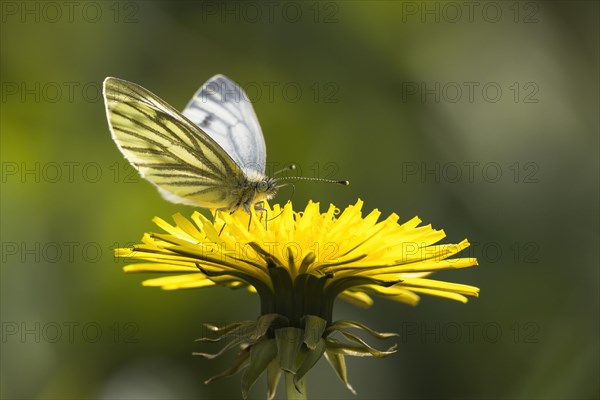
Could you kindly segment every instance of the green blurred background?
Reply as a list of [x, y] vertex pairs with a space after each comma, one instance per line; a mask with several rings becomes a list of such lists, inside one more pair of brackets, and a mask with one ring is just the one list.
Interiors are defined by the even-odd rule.
[[[480, 267], [437, 274], [436, 278], [480, 286], [481, 296], [465, 305], [427, 297], [415, 308], [381, 299], [368, 312], [338, 301], [334, 317], [359, 320], [376, 329], [400, 332], [398, 353], [386, 359], [349, 359], [349, 377], [360, 399], [407, 398], [587, 399], [599, 397], [598, 248], [599, 2], [267, 2], [1, 2], [2, 293], [1, 396], [8, 399], [61, 398], [240, 398], [239, 376], [207, 385], [201, 382], [229, 365], [232, 353], [212, 362], [190, 355], [208, 348], [196, 342], [205, 321], [220, 324], [257, 317], [259, 299], [250, 293], [219, 288], [171, 293], [140, 286], [141, 275], [124, 275], [111, 249], [138, 241], [144, 231], [155, 230], [151, 217], [193, 212], [193, 208], [167, 203], [127, 165], [110, 137], [99, 87], [107, 75], [138, 82], [181, 110], [200, 84], [216, 73], [224, 73], [248, 90], [265, 134], [270, 165], [297, 162], [303, 175], [350, 179], [349, 188], [320, 184], [297, 184], [293, 200], [299, 209], [310, 199], [342, 207], [364, 198], [366, 212], [378, 207], [385, 215], [396, 211], [403, 221], [416, 215], [448, 233], [447, 243], [469, 238], [473, 246], [467, 253], [480, 259]], [[309, 375], [309, 397], [317, 399], [352, 398], [323, 359]], [[264, 378], [252, 389], [252, 398], [265, 398]], [[282, 190], [276, 201], [287, 202], [292, 190]]]

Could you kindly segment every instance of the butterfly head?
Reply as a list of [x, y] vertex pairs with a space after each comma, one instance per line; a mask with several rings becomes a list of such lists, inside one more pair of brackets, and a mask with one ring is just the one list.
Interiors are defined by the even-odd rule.
[[255, 199], [260, 201], [264, 200], [268, 200], [274, 197], [278, 190], [278, 185], [276, 179], [269, 177], [262, 177], [262, 178], [254, 182]]

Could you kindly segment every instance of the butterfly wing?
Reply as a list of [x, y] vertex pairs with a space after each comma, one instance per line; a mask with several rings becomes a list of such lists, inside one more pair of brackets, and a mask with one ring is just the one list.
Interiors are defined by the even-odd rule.
[[187, 105], [183, 112], [184, 115], [212, 137], [247, 174], [251, 176], [254, 171], [262, 176], [265, 172], [266, 148], [261, 129], [251, 103], [241, 87], [223, 75], [216, 75], [206, 82], [195, 94]]
[[138, 85], [127, 81], [109, 77], [105, 79], [103, 90], [109, 126], [114, 140], [125, 157], [139, 172], [146, 179], [155, 185], [167, 200], [207, 208], [233, 208], [239, 200], [239, 189], [245, 182], [244, 173], [222, 147], [201, 129], [160, 98]]

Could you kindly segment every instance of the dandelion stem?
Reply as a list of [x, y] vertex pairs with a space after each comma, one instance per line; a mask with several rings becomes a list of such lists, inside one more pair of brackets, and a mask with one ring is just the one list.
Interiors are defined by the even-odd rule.
[[[294, 381], [294, 374], [286, 371], [285, 374], [286, 398], [288, 400], [307, 400], [306, 381], [306, 377], [304, 377], [295, 384]], [[297, 390], [300, 389], [300, 391]]]

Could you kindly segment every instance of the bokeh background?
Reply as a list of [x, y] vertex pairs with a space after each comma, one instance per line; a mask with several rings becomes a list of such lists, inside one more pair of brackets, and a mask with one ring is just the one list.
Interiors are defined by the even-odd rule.
[[[181, 110], [200, 84], [216, 73], [225, 73], [248, 91], [264, 130], [270, 166], [296, 162], [302, 175], [350, 179], [351, 187], [298, 183], [292, 200], [300, 208], [310, 199], [343, 207], [362, 198], [367, 211], [378, 207], [385, 215], [396, 211], [404, 221], [416, 215], [447, 232], [449, 243], [468, 237], [474, 246], [466, 252], [480, 259], [480, 267], [437, 274], [440, 279], [480, 286], [482, 295], [466, 304], [425, 297], [416, 308], [379, 299], [368, 312], [338, 301], [334, 317], [359, 320], [376, 329], [400, 332], [398, 353], [386, 359], [349, 359], [349, 377], [360, 399], [406, 398], [585, 399], [599, 397], [598, 249], [599, 11], [598, 2], [398, 2], [386, 1], [292, 2], [112, 2], [1, 2], [1, 155], [2, 159], [1, 396], [6, 399], [119, 398], [240, 398], [239, 376], [207, 385], [201, 382], [226, 367], [234, 354], [210, 362], [190, 354], [207, 348], [196, 342], [206, 321], [220, 324], [257, 317], [259, 298], [246, 292], [223, 289], [165, 292], [139, 285], [144, 276], [122, 274], [123, 262], [114, 259], [111, 249], [137, 242], [144, 231], [155, 230], [151, 217], [193, 212], [193, 208], [167, 203], [126, 164], [110, 137], [99, 87], [107, 75], [140, 83]], [[317, 399], [352, 398], [323, 359], [309, 375], [309, 397]], [[252, 390], [251, 398], [265, 398], [264, 377]], [[282, 189], [276, 201], [286, 202], [293, 193]]]

